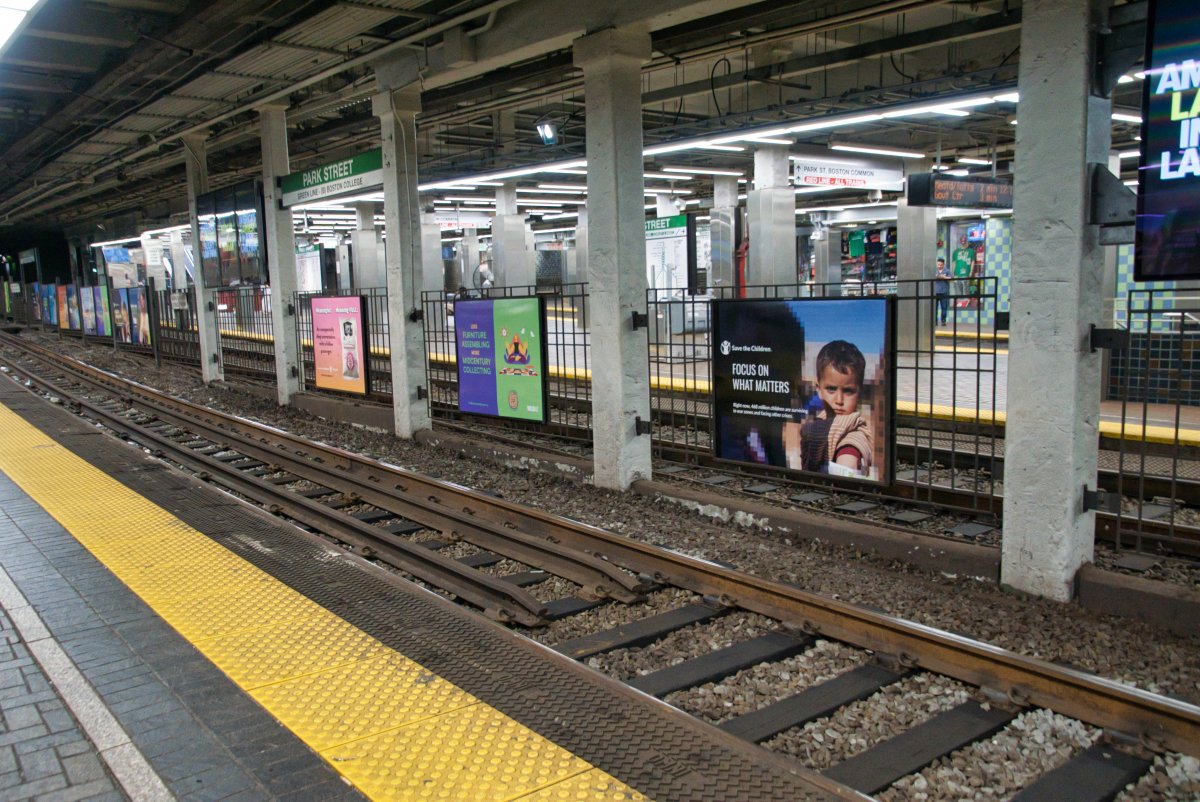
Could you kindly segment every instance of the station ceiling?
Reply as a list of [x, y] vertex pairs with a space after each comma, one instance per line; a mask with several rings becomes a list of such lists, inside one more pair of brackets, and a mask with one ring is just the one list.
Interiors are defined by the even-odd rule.
[[[378, 146], [378, 125], [369, 108], [379, 64], [414, 64], [421, 75], [423, 112], [418, 119], [422, 182], [583, 155], [585, 120], [582, 75], [571, 63], [570, 41], [605, 25], [633, 24], [651, 32], [655, 56], [643, 71], [643, 126], [646, 145], [716, 132], [977, 92], [1013, 92], [1019, 64], [1020, 4], [1014, 0], [766, 0], [660, 0], [654, 3], [564, 0], [283, 0], [46, 0], [32, 10], [25, 28], [0, 51], [0, 225], [74, 226], [124, 215], [153, 222], [178, 211], [185, 192], [181, 135], [207, 138], [211, 186], [231, 184], [261, 169], [256, 107], [267, 101], [287, 104], [293, 170]], [[999, 103], [954, 114], [915, 115], [790, 137], [796, 144], [826, 144], [832, 139], [941, 156], [947, 165], [966, 167], [956, 160], [996, 161], [999, 173], [1009, 169], [1015, 141], [1017, 107]], [[671, 156], [670, 163], [751, 172], [752, 148], [741, 151], [690, 151]], [[1113, 104], [1135, 118], [1140, 81], [1118, 84]], [[1117, 119], [1113, 143], [1133, 145], [1138, 125]], [[561, 143], [546, 148], [536, 133], [537, 122], [554, 122]], [[685, 186], [696, 195], [711, 194], [711, 177], [698, 176]], [[646, 169], [660, 169], [665, 162], [651, 158]]]

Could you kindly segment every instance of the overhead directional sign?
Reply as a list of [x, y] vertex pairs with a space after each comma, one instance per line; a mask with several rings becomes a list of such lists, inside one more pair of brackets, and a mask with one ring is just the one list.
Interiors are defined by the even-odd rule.
[[284, 207], [356, 194], [382, 187], [382, 151], [378, 149], [349, 158], [281, 177], [282, 203]]
[[900, 166], [870, 160], [806, 154], [791, 156], [794, 166], [794, 182], [796, 187], [827, 188], [843, 188], [898, 191], [903, 188], [904, 172]]
[[1011, 180], [985, 177], [959, 177], [934, 174], [916, 174], [908, 177], [907, 190], [907, 201], [909, 206], [937, 206], [979, 208], [1013, 208], [1013, 186]]

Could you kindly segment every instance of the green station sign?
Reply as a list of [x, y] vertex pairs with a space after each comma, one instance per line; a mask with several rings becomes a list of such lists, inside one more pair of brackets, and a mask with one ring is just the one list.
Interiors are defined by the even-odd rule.
[[361, 193], [382, 187], [382, 150], [377, 149], [353, 157], [287, 175], [279, 179], [282, 192], [282, 205], [286, 208], [294, 205]]

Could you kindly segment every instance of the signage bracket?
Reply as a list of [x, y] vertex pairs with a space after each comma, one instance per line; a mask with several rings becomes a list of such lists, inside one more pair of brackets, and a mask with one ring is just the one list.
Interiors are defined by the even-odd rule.
[[1093, 162], [1088, 165], [1089, 173], [1090, 198], [1088, 224], [1101, 226], [1100, 244], [1105, 245], [1133, 242], [1134, 227], [1137, 211], [1137, 195], [1116, 176], [1112, 174], [1104, 164]]

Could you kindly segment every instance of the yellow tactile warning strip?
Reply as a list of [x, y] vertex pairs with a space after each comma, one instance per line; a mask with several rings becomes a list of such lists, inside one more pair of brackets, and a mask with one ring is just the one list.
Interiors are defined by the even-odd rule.
[[0, 468], [154, 610], [300, 738], [325, 757], [344, 776], [372, 800], [442, 799], [479, 801], [527, 800], [540, 802], [610, 800], [649, 802], [646, 797], [396, 652], [213, 541], [64, 448], [0, 404]]

